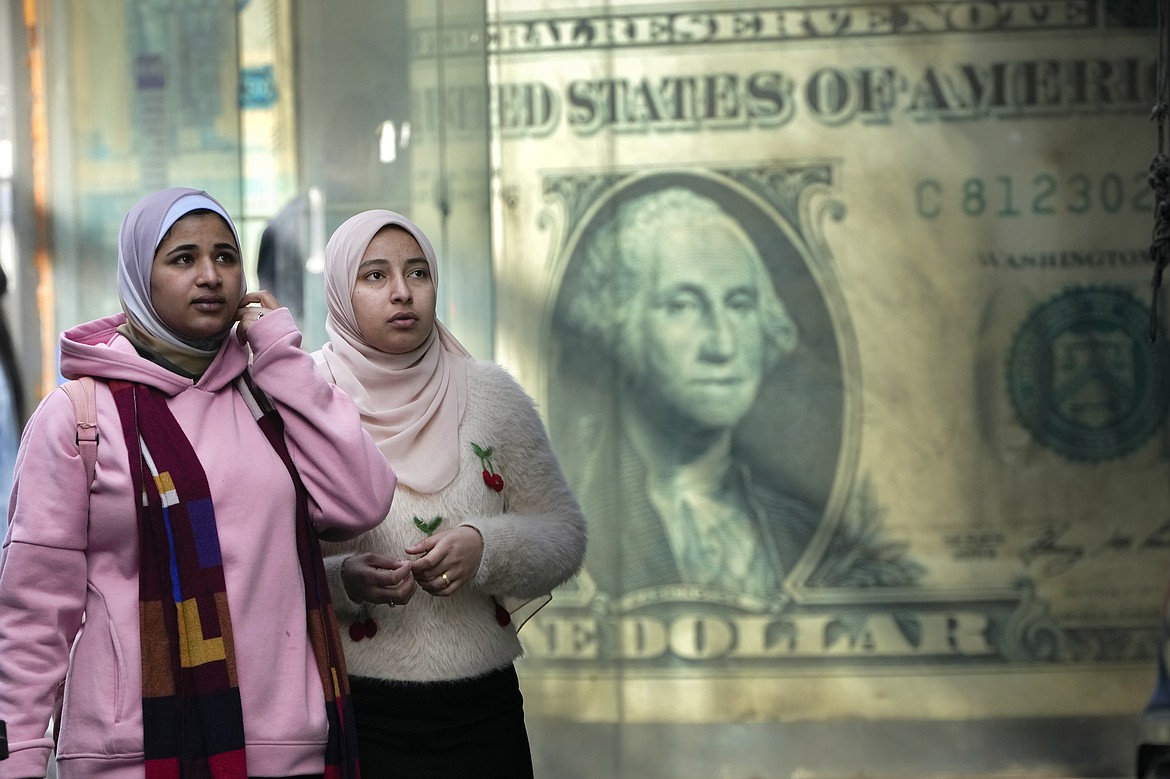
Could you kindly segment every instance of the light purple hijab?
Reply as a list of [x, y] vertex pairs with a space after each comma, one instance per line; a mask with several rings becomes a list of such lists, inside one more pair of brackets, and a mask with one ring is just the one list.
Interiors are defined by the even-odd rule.
[[369, 243], [384, 226], [399, 226], [415, 238], [423, 252], [437, 287], [438, 265], [434, 249], [423, 231], [403, 215], [385, 210], [370, 210], [351, 217], [332, 234], [325, 251], [326, 330], [331, 340], [314, 356], [336, 385], [354, 399], [366, 429], [397, 475], [399, 484], [421, 493], [435, 493], [453, 481], [459, 470], [458, 428], [468, 401], [465, 359], [471, 355], [439, 320], [425, 341], [413, 351], [402, 354], [389, 354], [372, 347], [361, 338], [352, 302], [358, 268]]
[[[128, 319], [134, 327], [174, 349], [178, 354], [197, 359], [208, 359], [217, 353], [221, 339], [213, 344], [195, 343], [171, 329], [157, 315], [151, 299], [151, 271], [155, 253], [163, 237], [176, 221], [194, 210], [207, 209], [220, 215], [230, 227], [238, 249], [239, 237], [235, 226], [224, 207], [204, 191], [186, 188], [168, 188], [145, 197], [132, 207], [123, 220], [119, 234], [119, 257], [117, 275], [119, 299]], [[242, 280], [241, 296], [246, 290], [246, 280]]]

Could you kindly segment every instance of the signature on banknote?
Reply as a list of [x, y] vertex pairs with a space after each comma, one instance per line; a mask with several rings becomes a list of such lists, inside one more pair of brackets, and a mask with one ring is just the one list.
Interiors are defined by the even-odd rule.
[[1030, 566], [1035, 562], [1039, 564], [1039, 573], [1048, 576], [1055, 576], [1066, 572], [1085, 559], [1111, 553], [1140, 552], [1170, 548], [1170, 518], [1146, 536], [1135, 535], [1116, 529], [1099, 544], [1077, 544], [1062, 542], [1071, 528], [1072, 522], [1044, 527], [1037, 537], [1021, 551], [1020, 557], [1025, 566]]

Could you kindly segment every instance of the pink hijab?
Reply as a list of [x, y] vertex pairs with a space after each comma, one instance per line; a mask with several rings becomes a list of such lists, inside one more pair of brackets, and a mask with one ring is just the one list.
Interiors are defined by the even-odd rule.
[[434, 330], [419, 348], [404, 354], [387, 354], [362, 341], [351, 301], [358, 267], [371, 240], [384, 226], [400, 226], [416, 239], [430, 265], [432, 279], [438, 280], [437, 256], [430, 242], [420, 228], [402, 215], [386, 210], [369, 210], [351, 217], [332, 234], [325, 251], [326, 330], [331, 340], [313, 356], [335, 384], [353, 398], [367, 430], [396, 473], [399, 484], [421, 493], [435, 493], [451, 482], [459, 472], [458, 428], [466, 407], [467, 385], [465, 359], [471, 355], [436, 318]]

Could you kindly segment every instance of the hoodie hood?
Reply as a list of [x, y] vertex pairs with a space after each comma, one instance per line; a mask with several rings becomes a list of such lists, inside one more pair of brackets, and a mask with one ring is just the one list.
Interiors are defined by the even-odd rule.
[[232, 383], [248, 366], [248, 352], [231, 333], [225, 339], [212, 363], [197, 381], [175, 373], [139, 355], [132, 343], [118, 332], [117, 328], [126, 322], [126, 314], [120, 313], [70, 328], [63, 333], [60, 340], [61, 372], [66, 379], [74, 379], [86, 375], [105, 380], [121, 380], [144, 384], [171, 396], [194, 386], [212, 393]]

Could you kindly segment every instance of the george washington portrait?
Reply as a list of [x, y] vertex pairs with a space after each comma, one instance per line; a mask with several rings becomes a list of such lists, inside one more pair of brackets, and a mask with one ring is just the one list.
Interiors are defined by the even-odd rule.
[[800, 252], [769, 210], [703, 177], [649, 177], [612, 195], [579, 233], [554, 312], [557, 385], [550, 411], [554, 439], [589, 520], [590, 540], [585, 569], [597, 590], [612, 598], [653, 590], [666, 600], [706, 592], [729, 592], [763, 604], [778, 597], [818, 530], [840, 445], [842, 388], [838, 355], [826, 306]]

